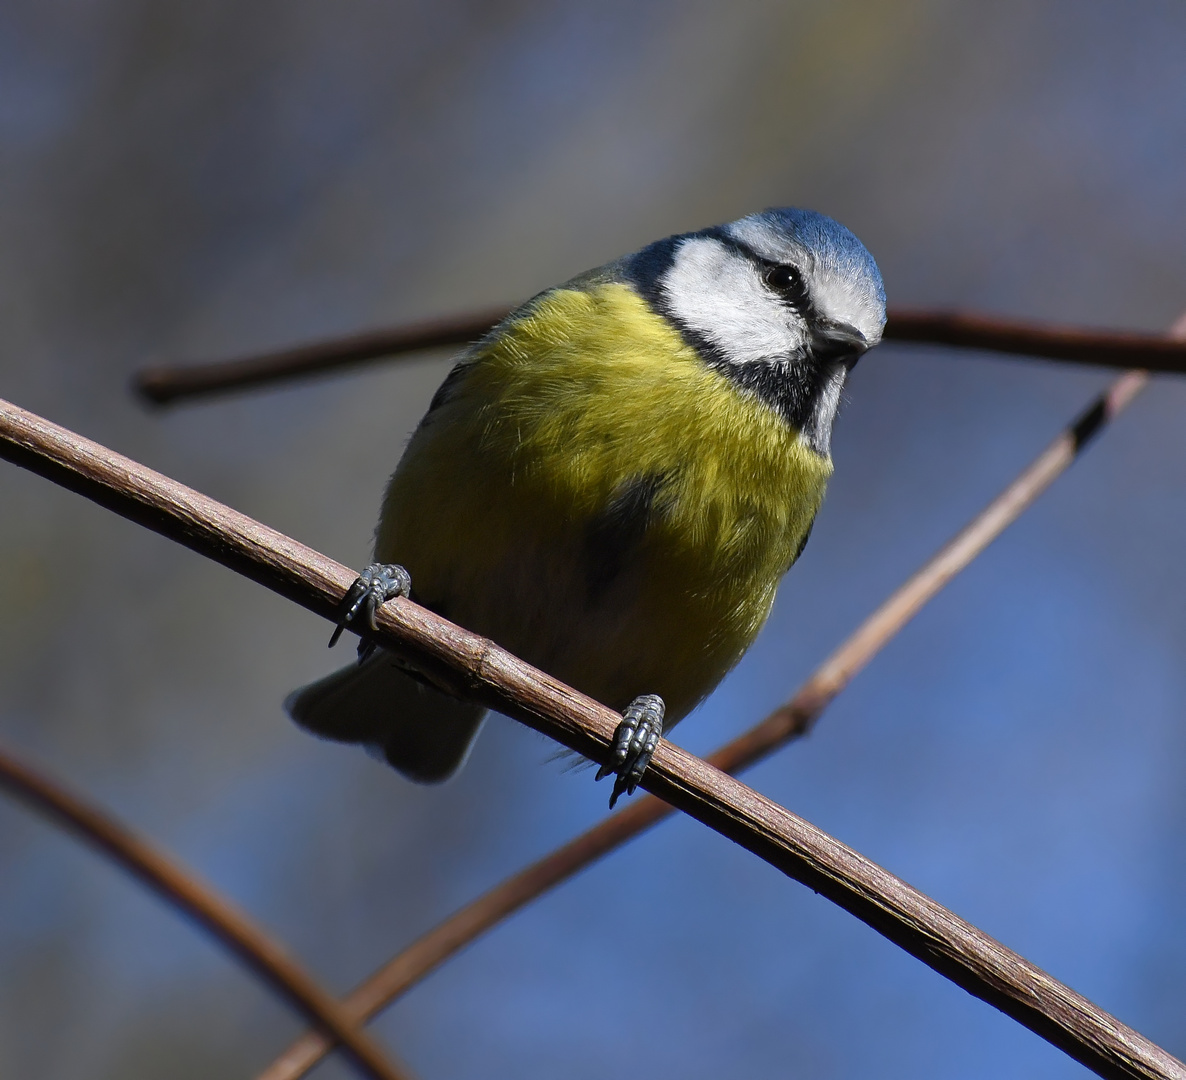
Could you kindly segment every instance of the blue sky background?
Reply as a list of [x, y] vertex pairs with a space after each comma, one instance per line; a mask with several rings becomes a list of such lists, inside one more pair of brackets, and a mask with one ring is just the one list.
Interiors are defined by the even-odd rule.
[[[892, 305], [966, 307], [1067, 322], [1160, 330], [1186, 308], [1186, 11], [1169, 1], [1119, 5], [1090, 0], [558, 3], [79, 0], [9, 0], [0, 18], [0, 394], [102, 441], [354, 565], [365, 562], [382, 484], [449, 362], [443, 355], [286, 389], [148, 415], [127, 394], [128, 375], [146, 361], [216, 356], [516, 299], [665, 234], [782, 203], [815, 207], [849, 224], [879, 259]], [[813, 736], [747, 774], [752, 784], [916, 885], [1179, 1055], [1186, 1055], [1186, 798], [1186, 507], [1186, 386], [1162, 377], [1047, 496], [913, 622], [834, 705]], [[464, 774], [442, 789], [415, 788], [359, 753], [303, 737], [279, 711], [285, 692], [330, 668], [322, 623], [253, 585], [26, 473], [0, 468], [0, 739], [85, 789], [179, 854], [285, 939], [332, 988], [342, 991], [461, 903], [605, 815], [605, 787], [548, 763], [550, 743], [504, 719], [490, 722]], [[422, 1077], [522, 1077], [1073, 1078], [1087, 1071], [896, 949], [862, 924], [694, 822], [675, 818], [504, 924], [400, 1001], [375, 1028]], [[836, 479], [810, 544], [751, 654], [676, 737], [705, 753], [776, 706], [865, 614], [1007, 482], [1108, 380], [1103, 372], [895, 345], [859, 366], [835, 434]], [[215, 946], [92, 854], [14, 804], [0, 803], [0, 1076], [109, 1080], [253, 1075], [300, 1026]], [[662, 915], [645, 942], [622, 936], [639, 908]], [[349, 1075], [332, 1060], [316, 1076]]]

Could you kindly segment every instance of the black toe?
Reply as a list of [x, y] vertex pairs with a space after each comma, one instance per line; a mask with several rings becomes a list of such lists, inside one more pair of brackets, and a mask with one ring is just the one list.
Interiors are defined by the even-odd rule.
[[[374, 617], [377, 609], [389, 600], [410, 594], [411, 580], [407, 570], [397, 564], [387, 564], [375, 563], [365, 568], [347, 592], [341, 604], [342, 614], [329, 643], [331, 648], [336, 644], [344, 630], [360, 621], [364, 627], [375, 629]], [[364, 652], [360, 647], [360, 658], [365, 658]]]
[[664, 701], [657, 695], [643, 695], [635, 699], [623, 712], [623, 718], [615, 732], [613, 749], [610, 762], [599, 769], [596, 779], [600, 780], [612, 773], [617, 774], [609, 803], [611, 810], [621, 794], [632, 794], [641, 780], [662, 735], [665, 710]]

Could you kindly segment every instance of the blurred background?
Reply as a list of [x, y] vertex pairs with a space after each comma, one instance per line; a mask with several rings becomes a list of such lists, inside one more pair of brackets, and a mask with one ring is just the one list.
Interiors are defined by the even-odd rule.
[[[0, 394], [130, 455], [357, 567], [366, 561], [382, 485], [450, 360], [444, 352], [319, 382], [149, 413], [128, 394], [129, 374], [147, 362], [211, 358], [518, 299], [653, 239], [779, 203], [815, 207], [851, 226], [878, 258], [892, 305], [964, 307], [1056, 321], [1159, 330], [1186, 308], [1186, 9], [1167, 0], [1122, 5], [1095, 0], [740, 0], [712, 2], [177, 0], [6, 0], [0, 17]], [[1186, 382], [1162, 377], [1056, 487], [882, 653], [807, 739], [747, 775], [748, 782], [918, 886], [1178, 1055], [1186, 1055], [1186, 737]], [[358, 752], [301, 735], [280, 712], [285, 693], [335, 666], [324, 623], [245, 580], [6, 464], [0, 467], [0, 740], [84, 789], [179, 854], [276, 932], [338, 992], [484, 888], [605, 816], [606, 787], [551, 762], [549, 742], [503, 718], [490, 722], [462, 776], [444, 788], [416, 788]], [[1087, 1071], [816, 896], [696, 823], [675, 818], [535, 904], [412, 991], [375, 1028], [422, 1077], [1081, 1077]], [[835, 436], [836, 479], [811, 541], [754, 650], [676, 738], [704, 753], [775, 707], [866, 613], [1006, 483], [1108, 380], [1107, 373], [973, 354], [884, 346], [858, 367]], [[24, 1080], [249, 1077], [300, 1030], [294, 1018], [216, 946], [77, 842], [10, 802], [0, 802], [0, 1075]], [[642, 945], [620, 932], [641, 905], [664, 918]], [[316, 1076], [351, 1075], [332, 1060]]]

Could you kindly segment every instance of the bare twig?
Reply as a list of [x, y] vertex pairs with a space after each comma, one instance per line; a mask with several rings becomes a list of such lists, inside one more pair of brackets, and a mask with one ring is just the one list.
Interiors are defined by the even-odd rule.
[[[821, 713], [886, 643], [933, 597], [1014, 521], [1072, 462], [1085, 445], [1132, 400], [1148, 380], [1143, 372], [1128, 372], [1085, 409], [998, 497], [882, 604], [820, 666], [785, 705], [705, 759], [713, 766], [731, 774], [753, 765], [784, 745], [809, 733]], [[649, 794], [488, 891], [427, 932], [371, 975], [342, 1001], [347, 1010], [359, 1023], [374, 1016], [454, 954], [519, 909], [671, 814], [673, 808]], [[322, 1033], [311, 1030], [288, 1047], [256, 1080], [298, 1080], [334, 1047]]]
[[1167, 335], [1051, 325], [973, 313], [895, 310], [891, 312], [884, 334], [884, 340], [908, 343], [926, 343], [1048, 359], [1086, 365], [1119, 368], [1136, 368], [1165, 373], [1186, 373], [1186, 343]]
[[[642, 781], [647, 789], [838, 904], [955, 983], [998, 1008], [1102, 1076], [1186, 1079], [1186, 1065], [970, 924], [824, 832], [675, 745], [662, 740]], [[5, 402], [0, 402], [0, 455], [80, 493], [251, 578], [327, 618], [335, 616], [355, 575], [351, 570], [261, 524], [105, 448]], [[597, 763], [607, 762], [618, 714], [529, 666], [493, 643], [454, 625], [407, 599], [395, 599], [380, 609], [372, 640], [400, 655], [431, 680], [531, 726]]]
[[[160, 404], [315, 375], [420, 350], [475, 341], [511, 310], [504, 307], [359, 334], [236, 359], [183, 366], [163, 366], [143, 370], [133, 378], [133, 386], [142, 399]], [[938, 344], [1108, 367], [1137, 367], [1164, 372], [1186, 372], [1186, 344], [1158, 335], [1052, 326], [977, 314], [893, 310], [885, 329], [885, 341]]]
[[189, 915], [228, 948], [303, 1015], [335, 1038], [364, 1073], [378, 1080], [404, 1080], [409, 1074], [391, 1064], [377, 1044], [359, 1028], [346, 1009], [311, 977], [288, 953], [248, 916], [164, 852], [99, 809], [5, 751], [0, 751], [0, 785], [28, 804], [76, 832], [175, 907]]
[[159, 367], [142, 370], [133, 377], [133, 387], [142, 398], [155, 404], [167, 404], [175, 400], [202, 396], [310, 376], [363, 364], [396, 355], [471, 342], [478, 339], [511, 310], [498, 308], [402, 325], [229, 360], [177, 367]]

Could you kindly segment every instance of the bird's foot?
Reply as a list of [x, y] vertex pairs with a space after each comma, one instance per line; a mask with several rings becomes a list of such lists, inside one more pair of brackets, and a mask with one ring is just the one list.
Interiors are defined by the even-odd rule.
[[614, 772], [616, 777], [609, 805], [611, 809], [622, 794], [633, 794], [649, 764], [663, 732], [665, 704], [659, 695], [643, 695], [634, 699], [623, 712], [623, 718], [615, 732], [611, 763], [600, 767], [596, 777], [598, 781]]
[[[352, 628], [359, 622], [366, 628], [375, 629], [375, 614], [379, 607], [391, 599], [409, 596], [411, 588], [411, 579], [406, 569], [398, 564], [374, 563], [365, 568], [346, 593], [341, 605], [342, 614], [329, 643], [332, 649], [345, 629]], [[373, 651], [374, 645], [362, 638], [359, 644], [359, 656], [360, 662]]]

